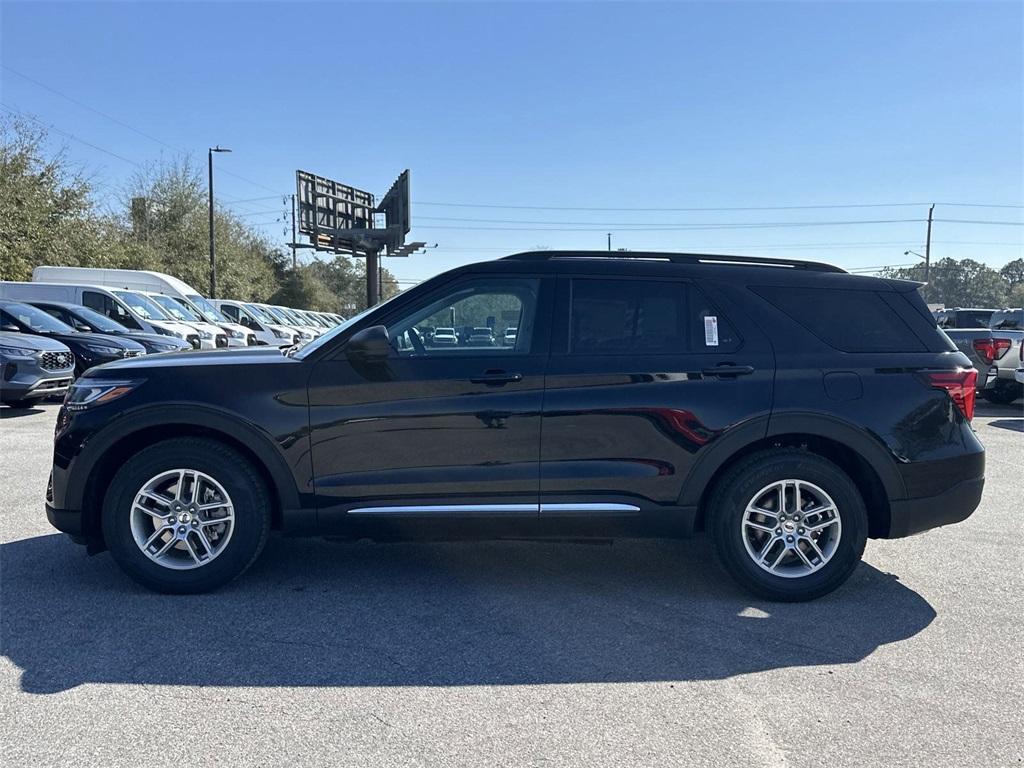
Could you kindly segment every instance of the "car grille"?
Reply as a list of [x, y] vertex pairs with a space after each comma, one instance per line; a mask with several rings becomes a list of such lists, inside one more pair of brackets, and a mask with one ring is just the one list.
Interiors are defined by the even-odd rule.
[[222, 334], [217, 334], [215, 337], [215, 346], [218, 348], [224, 348], [228, 346], [228, 339], [226, 335]]
[[40, 358], [40, 367], [45, 370], [50, 371], [64, 370], [73, 367], [74, 363], [74, 358], [71, 352], [57, 351], [43, 352]]
[[128, 358], [133, 357], [137, 357], [145, 354], [145, 350], [124, 350], [122, 353], [122, 357]]
[[201, 345], [200, 338], [198, 334], [190, 334], [186, 336], [186, 341], [195, 349], [199, 349]]

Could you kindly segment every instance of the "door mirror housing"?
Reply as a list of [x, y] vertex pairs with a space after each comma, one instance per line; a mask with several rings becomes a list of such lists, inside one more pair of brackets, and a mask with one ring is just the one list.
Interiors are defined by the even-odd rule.
[[366, 328], [354, 334], [348, 341], [345, 347], [345, 354], [349, 361], [355, 363], [378, 363], [386, 361], [390, 356], [392, 351], [389, 334], [387, 329], [383, 324]]

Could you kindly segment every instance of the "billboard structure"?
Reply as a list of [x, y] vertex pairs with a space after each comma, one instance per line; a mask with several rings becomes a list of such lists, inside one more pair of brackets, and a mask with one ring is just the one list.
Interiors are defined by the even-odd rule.
[[309, 237], [309, 245], [292, 244], [317, 250], [366, 258], [367, 290], [368, 306], [379, 302], [379, 258], [382, 253], [392, 257], [407, 256], [426, 245], [421, 242], [405, 243], [405, 237], [411, 229], [409, 169], [402, 172], [378, 205], [372, 193], [302, 170], [296, 171], [298, 232]]

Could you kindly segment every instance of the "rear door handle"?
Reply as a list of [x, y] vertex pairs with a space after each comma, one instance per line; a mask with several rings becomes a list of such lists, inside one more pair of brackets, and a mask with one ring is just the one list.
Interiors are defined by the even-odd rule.
[[483, 374], [470, 379], [471, 383], [484, 384], [494, 386], [498, 386], [510, 383], [520, 382], [523, 377], [521, 373], [511, 373], [503, 371], [488, 371]]
[[702, 374], [707, 377], [731, 378], [743, 375], [748, 375], [753, 374], [755, 369], [751, 366], [743, 365], [721, 364], [711, 368], [706, 368], [702, 369]]

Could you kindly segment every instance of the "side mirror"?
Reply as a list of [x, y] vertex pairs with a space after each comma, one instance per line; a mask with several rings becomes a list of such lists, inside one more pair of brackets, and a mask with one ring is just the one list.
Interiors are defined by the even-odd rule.
[[367, 327], [353, 335], [348, 341], [345, 347], [345, 353], [350, 362], [357, 363], [378, 363], [386, 361], [390, 356], [392, 352], [389, 335], [386, 327], [381, 325]]
[[74, 327], [77, 331], [82, 332], [92, 332], [93, 328], [87, 324], [82, 322], [76, 322]]

